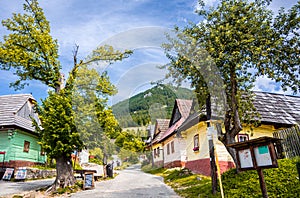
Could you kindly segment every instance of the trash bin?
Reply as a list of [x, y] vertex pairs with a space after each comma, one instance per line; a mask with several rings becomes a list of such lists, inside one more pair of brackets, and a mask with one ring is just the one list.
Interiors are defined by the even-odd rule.
[[106, 170], [107, 176], [112, 178], [113, 176], [113, 168], [112, 164], [107, 164], [106, 166]]

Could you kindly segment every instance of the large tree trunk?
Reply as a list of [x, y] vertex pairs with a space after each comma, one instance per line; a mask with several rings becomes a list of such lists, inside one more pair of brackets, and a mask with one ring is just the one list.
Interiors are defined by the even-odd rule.
[[228, 144], [232, 144], [236, 142], [235, 139], [235, 135], [229, 134], [231, 133], [227, 133], [226, 132], [225, 137], [222, 141], [222, 142], [225, 146], [227, 150], [231, 156], [237, 168], [238, 164], [238, 163], [235, 149], [227, 146]]
[[230, 84], [231, 90], [230, 88], [230, 93], [228, 96], [230, 106], [226, 113], [224, 122], [225, 128], [225, 133], [222, 139], [221, 140], [222, 142], [233, 159], [236, 166], [237, 167], [238, 167], [238, 163], [235, 149], [231, 148], [226, 145], [236, 143], [235, 138], [242, 129], [242, 126], [240, 120], [239, 113], [239, 109], [237, 95], [237, 89], [238, 91], [237, 84], [237, 77], [235, 71], [235, 66], [233, 65], [231, 66], [230, 75]]
[[56, 172], [57, 174], [55, 182], [53, 184], [50, 189], [53, 191], [54, 191], [59, 188], [64, 188], [68, 186], [72, 186], [75, 185], [76, 180], [73, 173], [73, 170], [71, 158], [66, 156], [60, 156], [56, 158]]

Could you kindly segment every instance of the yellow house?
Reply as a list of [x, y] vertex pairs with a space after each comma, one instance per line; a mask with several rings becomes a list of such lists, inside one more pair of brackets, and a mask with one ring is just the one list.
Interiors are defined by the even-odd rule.
[[[236, 138], [236, 142], [245, 141], [264, 136], [268, 136], [272, 137], [274, 132], [282, 129], [291, 127], [300, 122], [300, 97], [288, 96], [277, 94], [259, 92], [255, 92], [255, 97], [254, 104], [258, 112], [261, 116], [261, 124], [250, 132], [249, 128], [244, 128]], [[207, 123], [206, 117], [199, 113], [192, 113], [178, 129], [178, 133], [186, 140], [186, 162], [185, 167], [197, 173], [205, 175], [210, 175], [210, 162], [207, 132]], [[218, 157], [221, 173], [235, 166], [233, 161], [222, 142], [216, 139], [214, 139], [215, 147]]]

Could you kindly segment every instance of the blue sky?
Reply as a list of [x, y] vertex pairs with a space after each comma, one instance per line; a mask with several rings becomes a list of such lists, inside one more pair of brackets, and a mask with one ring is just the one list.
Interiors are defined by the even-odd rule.
[[[110, 104], [114, 103], [132, 96], [140, 91], [150, 87], [151, 82], [163, 78], [166, 72], [156, 68], [157, 65], [166, 64], [168, 61], [160, 47], [162, 43], [166, 42], [165, 33], [170, 31], [176, 25], [182, 27], [186, 25], [190, 21], [196, 23], [201, 19], [194, 12], [197, 4], [197, 0], [100, 0], [52, 0], [50, 1], [40, 0], [40, 5], [44, 10], [46, 17], [50, 22], [52, 36], [58, 40], [60, 48], [59, 47], [60, 58], [63, 68], [63, 73], [67, 74], [70, 70], [73, 64], [72, 59], [72, 51], [75, 44], [79, 44], [79, 58], [83, 59], [94, 49], [99, 45], [110, 44], [118, 49], [129, 49], [134, 50], [134, 54], [129, 58], [121, 62], [108, 66], [99, 66], [100, 70], [107, 70], [113, 83], [118, 87], [119, 91], [117, 95], [110, 99]], [[9, 87], [9, 83], [16, 79], [12, 72], [4, 71], [0, 71], [0, 95], [19, 93], [31, 93], [38, 101], [47, 96], [47, 87], [36, 81], [31, 81], [29, 86], [22, 90], [16, 91]], [[11, 13], [16, 12], [22, 12], [22, 8], [23, 0], [0, 0], [0, 20], [11, 17]], [[268, 91], [273, 92], [282, 93], [280, 87], [269, 80], [265, 78], [259, 78], [256, 84], [256, 90]], [[297, 1], [295, 0], [274, 0], [270, 7], [275, 11], [282, 6], [288, 8]], [[0, 39], [8, 32], [0, 25]], [[217, 0], [204, 0], [209, 5], [213, 5]]]

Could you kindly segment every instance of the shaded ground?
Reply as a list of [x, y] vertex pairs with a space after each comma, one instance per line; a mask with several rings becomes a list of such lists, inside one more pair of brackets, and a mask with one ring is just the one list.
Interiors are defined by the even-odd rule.
[[21, 194], [25, 192], [31, 191], [49, 186], [50, 185], [54, 182], [54, 179], [45, 179], [43, 180], [37, 180], [22, 182], [16, 182], [6, 181], [0, 180], [0, 197], [11, 197], [7, 195], [17, 194]]

